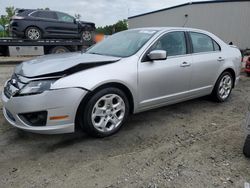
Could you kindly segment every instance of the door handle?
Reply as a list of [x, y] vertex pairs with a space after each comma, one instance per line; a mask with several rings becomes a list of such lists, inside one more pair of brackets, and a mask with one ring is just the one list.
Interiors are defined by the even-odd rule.
[[191, 64], [187, 62], [183, 62], [180, 66], [181, 67], [187, 67], [191, 66]]
[[224, 58], [220, 57], [216, 60], [220, 62], [221, 62], [225, 60]]

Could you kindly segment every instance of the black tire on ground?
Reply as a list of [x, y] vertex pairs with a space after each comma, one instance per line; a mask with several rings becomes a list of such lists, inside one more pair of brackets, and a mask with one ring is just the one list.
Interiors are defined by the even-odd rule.
[[57, 46], [52, 48], [51, 48], [49, 53], [52, 54], [56, 54], [69, 52], [71, 51], [67, 48], [63, 46]]
[[248, 135], [245, 141], [243, 149], [243, 154], [246, 156], [244, 157], [250, 158], [250, 135]]
[[[230, 96], [233, 88], [233, 84], [234, 80], [232, 74], [230, 72], [226, 71], [222, 73], [218, 79], [211, 94], [212, 99], [217, 102], [225, 102]], [[227, 98], [224, 99], [220, 97], [219, 92], [219, 86], [221, 81], [224, 76], [226, 76], [226, 75], [230, 76], [232, 83], [232, 87], [230, 92]]]
[[250, 73], [247, 73], [247, 76], [250, 77]]
[[[85, 132], [89, 135], [94, 137], [101, 138], [110, 136], [118, 132], [123, 125], [127, 118], [129, 114], [129, 102], [126, 96], [123, 91], [117, 88], [111, 88], [105, 88], [96, 92], [89, 98], [88, 98], [86, 102], [82, 101], [82, 102], [79, 107], [77, 115], [76, 122], [82, 129]], [[117, 95], [123, 99], [125, 106], [125, 112], [124, 117], [122, 121], [119, 125], [119, 126], [109, 132], [102, 132], [95, 128], [92, 122], [91, 117], [93, 109], [97, 101], [104, 96], [109, 94], [113, 94]]]
[[[36, 27], [28, 27], [25, 31], [25, 38], [31, 40], [38, 40], [42, 38], [42, 33], [40, 29]], [[32, 32], [33, 34], [33, 35], [31, 34]]]

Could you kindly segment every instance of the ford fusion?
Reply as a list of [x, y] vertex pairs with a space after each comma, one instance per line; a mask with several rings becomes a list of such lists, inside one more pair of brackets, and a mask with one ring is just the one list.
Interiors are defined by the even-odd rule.
[[78, 127], [92, 136], [101, 137], [109, 136], [117, 132], [123, 125], [129, 114], [137, 113], [159, 107], [203, 96], [210, 95], [218, 102], [224, 102], [229, 98], [232, 90], [238, 82], [241, 65], [241, 52], [234, 46], [228, 45], [216, 36], [206, 31], [184, 28], [144, 28], [120, 32], [110, 37], [89, 49], [84, 53], [72, 53], [43, 56], [36, 59], [24, 62], [16, 67], [11, 79], [6, 82], [2, 96], [4, 115], [8, 122], [15, 127], [31, 132], [49, 134], [74, 132]]

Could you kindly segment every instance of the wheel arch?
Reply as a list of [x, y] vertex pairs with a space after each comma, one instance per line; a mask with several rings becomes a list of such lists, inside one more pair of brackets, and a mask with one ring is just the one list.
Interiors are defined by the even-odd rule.
[[131, 115], [134, 111], [134, 98], [132, 94], [132, 93], [128, 87], [121, 83], [115, 82], [109, 82], [111, 83], [106, 83], [99, 86], [95, 88], [91, 91], [83, 98], [78, 107], [77, 112], [75, 118], [75, 122], [77, 122], [78, 114], [81, 110], [81, 107], [85, 105], [92, 96], [97, 92], [103, 89], [111, 87], [117, 88], [123, 91], [127, 98], [129, 102], [129, 112]]
[[228, 72], [232, 75], [233, 79], [233, 89], [235, 86], [236, 74], [234, 70], [232, 68], [228, 68], [226, 69], [221, 73], [219, 77], [225, 72]]
[[25, 33], [29, 27], [33, 27], [38, 28], [41, 32], [43, 36], [44, 33], [43, 28], [42, 30], [39, 26], [33, 25], [28, 25], [24, 30]]

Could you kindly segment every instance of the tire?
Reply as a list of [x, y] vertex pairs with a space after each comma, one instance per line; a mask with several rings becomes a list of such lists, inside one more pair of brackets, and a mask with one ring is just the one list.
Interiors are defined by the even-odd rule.
[[247, 73], [247, 76], [250, 77], [250, 73]]
[[25, 31], [25, 38], [31, 40], [38, 40], [42, 38], [42, 33], [40, 29], [36, 27], [28, 27]]
[[87, 31], [83, 31], [81, 35], [81, 39], [86, 42], [88, 42], [92, 41], [93, 37], [93, 35], [91, 31], [85, 30]]
[[70, 52], [71, 51], [67, 48], [63, 46], [57, 46], [55, 47], [54, 47], [51, 49], [49, 53], [51, 54], [55, 54], [64, 53]]
[[78, 125], [79, 124], [83, 130], [85, 132], [91, 136], [101, 138], [105, 137], [110, 136], [118, 132], [126, 120], [128, 116], [129, 112], [129, 103], [127, 98], [123, 91], [117, 88], [105, 88], [95, 93], [88, 99], [86, 103], [84, 102], [81, 103], [79, 109], [77, 116]]
[[227, 72], [223, 72], [218, 79], [214, 87], [213, 91], [211, 95], [212, 99], [217, 102], [224, 102], [230, 97], [233, 87], [233, 81], [234, 83], [233, 77], [231, 73], [226, 71]]
[[244, 157], [250, 158], [250, 135], [248, 135], [245, 141], [243, 149], [243, 154], [246, 156]]

